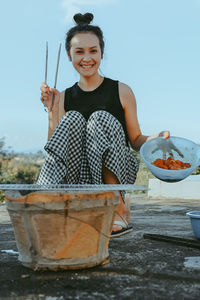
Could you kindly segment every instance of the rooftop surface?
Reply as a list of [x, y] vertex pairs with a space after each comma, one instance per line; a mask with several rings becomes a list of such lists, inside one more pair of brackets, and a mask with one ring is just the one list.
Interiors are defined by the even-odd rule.
[[13, 229], [5, 204], [0, 205], [0, 299], [13, 299], [17, 300], [42, 299], [51, 300], [74, 299], [162, 299], [200, 299], [200, 250], [186, 246], [182, 246], [172, 243], [153, 240], [148, 238], [144, 238], [144, 234], [157, 234], [183, 238], [197, 241], [193, 234], [189, 218], [186, 216], [186, 212], [194, 210], [199, 210], [200, 200], [164, 199], [149, 199], [145, 196], [138, 197], [131, 193], [131, 222], [135, 229], [129, 234], [111, 240], [109, 245], [110, 263], [106, 265], [84, 270], [68, 271], [34, 271], [23, 266], [18, 260], [17, 249]]

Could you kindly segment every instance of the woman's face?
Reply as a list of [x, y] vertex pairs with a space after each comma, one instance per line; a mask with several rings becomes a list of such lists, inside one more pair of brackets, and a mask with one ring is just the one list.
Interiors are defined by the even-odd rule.
[[77, 33], [71, 40], [71, 46], [68, 55], [73, 65], [76, 70], [80, 75], [85, 77], [89, 77], [97, 73], [101, 62], [101, 50], [98, 37], [94, 34], [90, 33]]

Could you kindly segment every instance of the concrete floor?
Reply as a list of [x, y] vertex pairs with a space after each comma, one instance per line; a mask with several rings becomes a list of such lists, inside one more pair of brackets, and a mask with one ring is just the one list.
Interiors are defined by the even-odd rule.
[[106, 265], [79, 271], [64, 271], [52, 272], [48, 271], [44, 272], [31, 270], [21, 265], [17, 258], [17, 254], [14, 252], [2, 251], [7, 250], [17, 251], [13, 230], [5, 205], [0, 205], [0, 299], [13, 299], [17, 300], [22, 299], [60, 300], [65, 299], [110, 299], [169, 299], [200, 299], [200, 250], [159, 241], [144, 239], [143, 234], [149, 233], [166, 235], [186, 238], [196, 240], [193, 235], [190, 221], [185, 213], [192, 210], [199, 210], [200, 200], [185, 200], [177, 199], [153, 200], [146, 197], [138, 197], [131, 195], [131, 222], [134, 227], [133, 232], [118, 238], [112, 239], [109, 245], [110, 263]]

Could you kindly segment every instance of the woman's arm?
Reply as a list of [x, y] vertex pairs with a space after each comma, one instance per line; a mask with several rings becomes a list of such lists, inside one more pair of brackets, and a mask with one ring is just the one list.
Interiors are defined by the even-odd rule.
[[[60, 93], [58, 90], [51, 88], [44, 83], [43, 83], [41, 87], [41, 101], [44, 103], [45, 100], [45, 105], [48, 110], [48, 140], [49, 140], [60, 120], [65, 113], [64, 108], [64, 92]], [[52, 97], [54, 93], [54, 104], [52, 108]]]
[[134, 95], [131, 89], [128, 85], [119, 82], [119, 94], [121, 103], [124, 110], [127, 130], [130, 142], [132, 146], [135, 151], [139, 151], [143, 143], [152, 138], [156, 137], [161, 136], [165, 139], [169, 138], [170, 134], [169, 131], [163, 131], [157, 134], [150, 136], [146, 136], [141, 133], [140, 127], [138, 122], [137, 113], [137, 109], [136, 100]]
[[57, 106], [56, 106], [50, 111], [48, 111], [48, 140], [49, 140], [53, 133], [55, 129], [58, 124], [59, 120], [59, 110]]
[[[59, 95], [55, 96], [55, 103], [54, 107], [49, 112], [49, 118], [48, 135], [48, 140], [49, 140], [58, 124], [65, 113], [64, 106], [64, 93], [66, 92], [62, 91], [64, 92], [59, 93]], [[57, 100], [56, 98], [57, 96], [58, 98]]]

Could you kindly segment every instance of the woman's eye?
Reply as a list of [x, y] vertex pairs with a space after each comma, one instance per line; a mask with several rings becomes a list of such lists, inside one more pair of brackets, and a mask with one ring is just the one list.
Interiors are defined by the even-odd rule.
[[76, 53], [80, 54], [84, 52], [82, 51], [78, 50], [80, 51], [76, 51]]
[[96, 53], [98, 51], [96, 50], [91, 50], [91, 53]]

